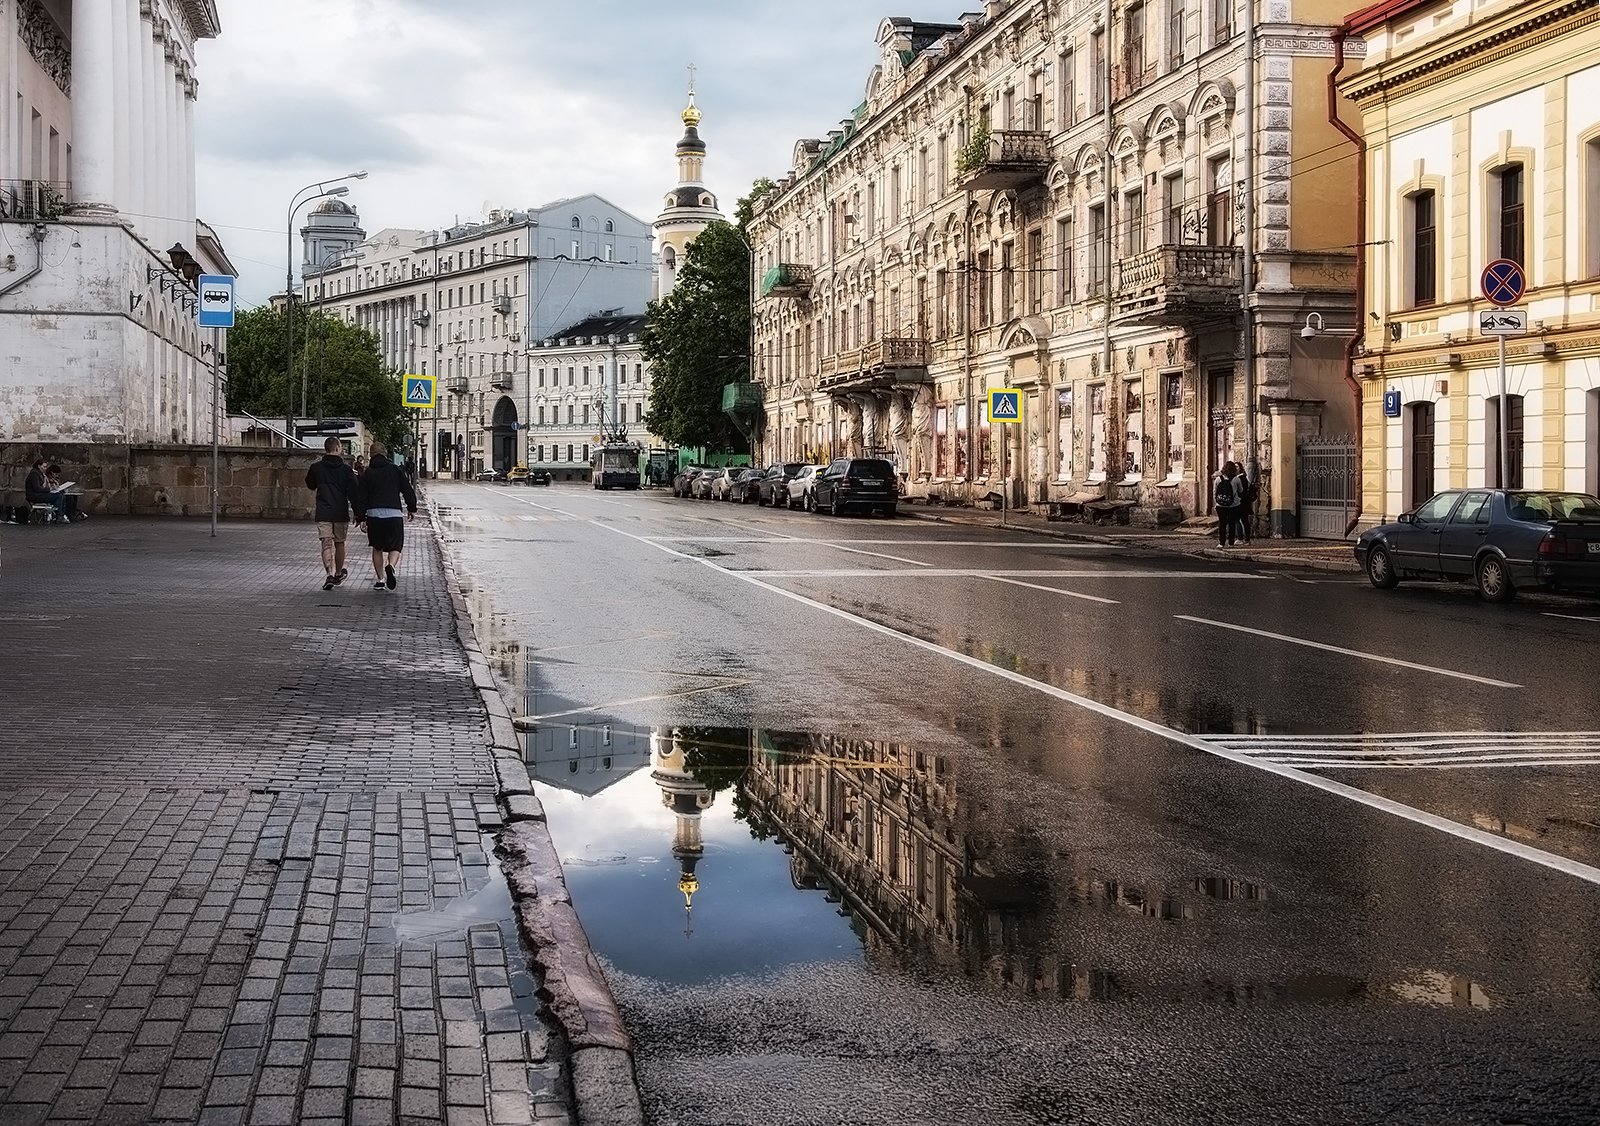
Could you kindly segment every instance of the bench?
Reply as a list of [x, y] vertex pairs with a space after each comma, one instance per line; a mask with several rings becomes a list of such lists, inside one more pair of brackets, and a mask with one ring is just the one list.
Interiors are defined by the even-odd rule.
[[1099, 493], [1076, 493], [1068, 497], [1044, 502], [1046, 522], [1069, 521], [1091, 522], [1092, 505], [1103, 502], [1103, 495]]

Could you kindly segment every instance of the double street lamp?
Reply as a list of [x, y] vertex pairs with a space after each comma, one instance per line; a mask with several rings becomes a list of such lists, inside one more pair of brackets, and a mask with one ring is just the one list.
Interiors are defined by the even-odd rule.
[[[285, 432], [286, 444], [294, 438], [294, 405], [292, 380], [293, 362], [293, 311], [295, 296], [293, 273], [293, 235], [294, 217], [298, 209], [314, 199], [346, 195], [350, 189], [344, 186], [332, 187], [345, 181], [365, 179], [369, 173], [363, 170], [308, 185], [296, 192], [289, 205], [286, 222], [285, 357], [285, 381], [286, 411]], [[302, 400], [306, 395], [307, 387], [302, 383]]]

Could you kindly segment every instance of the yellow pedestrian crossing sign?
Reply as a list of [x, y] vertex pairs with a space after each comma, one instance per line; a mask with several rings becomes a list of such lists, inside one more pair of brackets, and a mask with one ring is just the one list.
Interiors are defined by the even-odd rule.
[[436, 405], [436, 376], [407, 374], [403, 376], [404, 384], [404, 407], [408, 409], [434, 409]]
[[1020, 413], [1021, 392], [1014, 388], [1001, 388], [989, 390], [989, 418], [991, 422], [1015, 424], [1021, 422]]

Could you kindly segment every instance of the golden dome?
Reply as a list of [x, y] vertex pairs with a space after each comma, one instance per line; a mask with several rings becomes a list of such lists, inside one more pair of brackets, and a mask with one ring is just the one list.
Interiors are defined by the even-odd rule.
[[686, 127], [691, 128], [697, 127], [702, 118], [702, 114], [694, 102], [694, 94], [691, 90], [689, 97], [689, 103], [682, 113], [681, 118]]
[[680, 879], [678, 886], [680, 892], [685, 896], [686, 908], [692, 907], [692, 897], [699, 887], [698, 881], [694, 873], [686, 873]]

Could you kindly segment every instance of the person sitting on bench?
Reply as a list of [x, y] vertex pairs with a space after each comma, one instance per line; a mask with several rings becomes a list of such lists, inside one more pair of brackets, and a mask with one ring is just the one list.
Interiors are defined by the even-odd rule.
[[30, 509], [36, 505], [49, 505], [60, 515], [62, 511], [61, 494], [57, 494], [50, 485], [45, 459], [39, 458], [34, 461], [25, 481], [25, 500]]
[[83, 517], [76, 510], [77, 496], [66, 491], [76, 482], [62, 481], [63, 472], [59, 464], [52, 463], [45, 467], [46, 483], [50, 491], [50, 502], [56, 510], [56, 518], [64, 522], [73, 522]]

